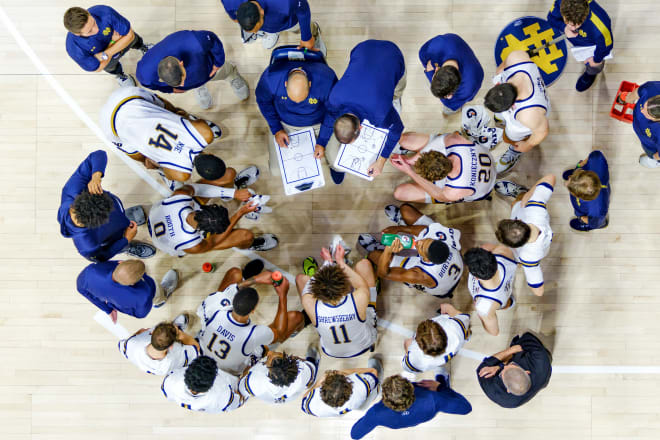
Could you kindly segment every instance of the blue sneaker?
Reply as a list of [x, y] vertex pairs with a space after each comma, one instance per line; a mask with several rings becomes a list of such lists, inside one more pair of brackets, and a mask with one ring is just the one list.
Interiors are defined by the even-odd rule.
[[597, 75], [591, 75], [585, 72], [579, 78], [576, 84], [576, 90], [579, 92], [583, 92], [589, 89], [594, 83]]
[[343, 181], [345, 177], [345, 173], [341, 172], [338, 172], [331, 168], [330, 169], [331, 177], [333, 181], [336, 185], [340, 185]]

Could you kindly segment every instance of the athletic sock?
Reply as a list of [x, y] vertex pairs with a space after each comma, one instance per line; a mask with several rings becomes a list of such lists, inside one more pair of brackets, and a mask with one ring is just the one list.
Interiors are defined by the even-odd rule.
[[369, 288], [370, 294], [370, 303], [372, 303], [375, 305], [377, 301], [377, 289], [375, 286]]

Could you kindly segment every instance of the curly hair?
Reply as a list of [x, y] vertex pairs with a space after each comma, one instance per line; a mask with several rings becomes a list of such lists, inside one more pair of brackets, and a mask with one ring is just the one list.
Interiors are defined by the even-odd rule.
[[314, 275], [310, 281], [310, 290], [313, 297], [326, 303], [335, 304], [345, 297], [351, 288], [350, 282], [347, 276], [341, 268], [335, 264], [322, 266]]
[[488, 280], [494, 277], [498, 268], [497, 258], [490, 252], [480, 247], [470, 248], [465, 254], [464, 259], [465, 263], [468, 267], [469, 272], [475, 277], [482, 280]]
[[520, 220], [503, 219], [499, 222], [496, 232], [496, 236], [499, 241], [507, 246], [514, 248], [520, 247], [527, 243], [531, 234], [531, 230], [530, 226]]
[[197, 393], [207, 392], [212, 387], [218, 372], [218, 368], [215, 360], [207, 356], [200, 356], [193, 360], [186, 370], [184, 376], [184, 382], [190, 391]]
[[227, 209], [216, 204], [210, 205], [201, 205], [199, 211], [195, 212], [194, 218], [197, 223], [197, 229], [206, 233], [215, 234], [222, 234], [228, 227], [230, 223]]
[[387, 407], [398, 412], [402, 412], [411, 407], [415, 400], [414, 387], [411, 382], [399, 375], [394, 375], [385, 379], [382, 386], [382, 403]]
[[298, 375], [299, 370], [298, 365], [298, 360], [296, 357], [289, 355], [285, 352], [283, 352], [281, 357], [274, 358], [268, 370], [268, 377], [273, 385], [284, 387], [289, 385], [294, 382]]
[[567, 182], [567, 188], [572, 195], [582, 200], [589, 201], [595, 200], [599, 195], [602, 185], [598, 175], [595, 172], [581, 169], [577, 169], [572, 173]]
[[157, 325], [152, 332], [151, 339], [151, 344], [153, 348], [157, 350], [162, 351], [167, 349], [173, 345], [177, 338], [177, 329], [175, 325], [170, 322], [162, 322]]
[[330, 370], [326, 372], [326, 376], [320, 391], [322, 401], [331, 407], [338, 408], [344, 405], [350, 398], [352, 394], [352, 382], [344, 375], [335, 370]]
[[71, 206], [77, 222], [87, 228], [96, 228], [106, 224], [109, 220], [111, 212], [114, 210], [114, 203], [112, 198], [109, 193], [105, 192], [101, 194], [92, 194], [85, 190], [75, 198]]
[[459, 70], [453, 66], [447, 65], [439, 68], [434, 74], [431, 81], [431, 91], [434, 96], [438, 98], [443, 98], [456, 92], [461, 82], [461, 75]]
[[581, 25], [587, 18], [589, 14], [589, 0], [561, 0], [560, 11], [563, 18], [568, 22], [575, 25]]
[[443, 154], [434, 150], [422, 153], [416, 161], [414, 165], [415, 172], [425, 179], [434, 182], [445, 178], [451, 171], [453, 167], [452, 162]]
[[420, 322], [417, 328], [415, 339], [420, 348], [426, 355], [433, 356], [437, 356], [443, 353], [447, 347], [447, 335], [443, 328], [435, 321], [428, 319], [427, 320]]

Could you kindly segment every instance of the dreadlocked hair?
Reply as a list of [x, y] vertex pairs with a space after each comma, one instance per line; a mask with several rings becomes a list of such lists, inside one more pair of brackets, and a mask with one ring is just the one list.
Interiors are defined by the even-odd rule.
[[227, 209], [216, 204], [210, 205], [202, 205], [200, 210], [195, 213], [194, 218], [197, 223], [197, 229], [198, 229], [206, 233], [215, 234], [221, 234], [226, 230], [230, 223]]
[[298, 362], [296, 357], [287, 354], [283, 352], [281, 357], [274, 358], [269, 369], [268, 376], [272, 384], [278, 386], [287, 386], [294, 382], [298, 375]]

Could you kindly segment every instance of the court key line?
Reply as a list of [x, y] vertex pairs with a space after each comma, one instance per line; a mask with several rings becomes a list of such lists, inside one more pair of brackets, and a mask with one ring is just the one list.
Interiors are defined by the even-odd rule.
[[[98, 125], [88, 116], [71, 96], [54, 77], [45, 66], [20, 33], [13, 22], [6, 13], [4, 8], [0, 5], [0, 19], [18, 45], [57, 94], [103, 143], [109, 149], [141, 178], [165, 198], [171, 192], [155, 180], [141, 166], [116, 149], [112, 143], [107, 140]], [[553, 366], [553, 373], [574, 374], [660, 374], [660, 366], [605, 366], [589, 365], [577, 366]], [[97, 312], [93, 319], [118, 338], [125, 338], [129, 333], [121, 324], [112, 324], [107, 315], [102, 312]], [[264, 261], [266, 268], [282, 272], [289, 280], [291, 284], [295, 285], [295, 276], [279, 268], [253, 252], [240, 249], [233, 250], [253, 259], [257, 258]], [[378, 319], [379, 326], [407, 338], [412, 336], [413, 332], [395, 323], [382, 319]], [[475, 360], [480, 361], [487, 355], [466, 349], [462, 349], [457, 355]]]

